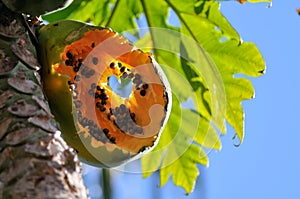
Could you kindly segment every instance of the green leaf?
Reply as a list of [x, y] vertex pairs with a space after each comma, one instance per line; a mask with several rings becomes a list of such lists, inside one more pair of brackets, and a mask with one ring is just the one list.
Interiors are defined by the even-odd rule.
[[69, 6], [63, 9], [56, 11], [52, 12], [42, 15], [43, 20], [45, 20], [50, 23], [60, 20], [64, 19], [68, 19], [68, 17], [71, 13], [76, 12], [80, 12], [79, 6], [80, 7], [83, 1], [84, 2], [86, 1], [78, 0], [74, 0]]
[[[265, 68], [265, 64], [261, 55], [254, 44], [246, 42], [241, 42], [239, 36], [219, 11], [218, 3], [211, 1], [207, 2], [200, 1], [196, 5], [202, 8], [197, 10], [197, 15], [193, 15], [189, 13], [180, 11], [181, 7], [177, 3], [171, 4], [171, 5], [181, 20], [183, 34], [189, 35], [199, 43], [208, 53], [212, 58], [222, 76], [224, 85], [226, 92], [226, 119], [234, 128], [241, 142], [243, 141], [244, 133], [244, 114], [241, 105], [242, 100], [252, 98], [254, 94], [251, 84], [246, 84], [242, 87], [236, 86], [233, 93], [232, 89], [228, 89], [231, 85], [235, 84], [234, 78], [234, 74], [239, 74], [239, 73], [254, 77], [259, 76], [264, 73]], [[250, 91], [247, 96], [240, 94], [245, 90]]]
[[[199, 173], [196, 163], [204, 164], [208, 165], [208, 160], [206, 155], [204, 151], [199, 147], [192, 144], [188, 146], [185, 152], [178, 160], [171, 164], [169, 164], [168, 158], [178, 154], [176, 154], [177, 150], [181, 151], [182, 144], [178, 147], [170, 148], [166, 154], [166, 158], [163, 159], [162, 168], [160, 174], [161, 182], [161, 186], [165, 184], [168, 180], [171, 174], [175, 185], [180, 186], [184, 188], [187, 194], [191, 193], [193, 191], [195, 184], [195, 179], [198, 177]], [[165, 164], [166, 161], [166, 166]]]
[[104, 25], [107, 21], [112, 12], [111, 8], [109, 7], [114, 5], [114, 1], [108, 0], [98, 1], [100, 0], [74, 0], [69, 7], [42, 16], [43, 19], [49, 22], [53, 22], [64, 19], [77, 20], [92, 23], [96, 25]]
[[[226, 119], [234, 128], [241, 143], [243, 141], [244, 133], [244, 114], [241, 103], [244, 100], [253, 98], [254, 94], [254, 90], [250, 82], [245, 79], [238, 81], [243, 83], [237, 84], [237, 79], [233, 78], [235, 74], [243, 74], [249, 76], [256, 77], [262, 75], [265, 70], [265, 63], [259, 51], [253, 43], [245, 42], [241, 42], [237, 37], [233, 35], [230, 37], [226, 38], [223, 30], [217, 31], [214, 24], [201, 23], [201, 20], [192, 16], [185, 16], [184, 19], [195, 22], [202, 31], [202, 35], [194, 35], [194, 37], [203, 47], [207, 51], [214, 61], [222, 76], [226, 92]], [[187, 34], [191, 34], [197, 30], [197, 29], [192, 26], [185, 29]], [[217, 23], [218, 27], [223, 27]], [[215, 7], [211, 7], [211, 9], [216, 9]], [[244, 95], [246, 91], [248, 95]], [[231, 88], [235, 85], [233, 90]]]
[[140, 2], [136, 0], [117, 0], [115, 6], [114, 6], [112, 14], [106, 24], [107, 27], [110, 27], [119, 32], [125, 31], [126, 30], [135, 29], [137, 28], [137, 24], [135, 20], [135, 19], [139, 17], [142, 12], [142, 8]]
[[243, 141], [244, 133], [244, 113], [242, 107], [242, 101], [246, 99], [250, 99], [254, 97], [254, 90], [250, 81], [244, 78], [234, 78], [234, 74], [242, 74], [255, 77], [263, 74], [265, 70], [265, 64], [261, 55], [255, 45], [251, 43], [246, 42], [238, 45], [235, 41], [230, 40], [225, 42], [217, 44], [217, 42], [215, 47], [211, 44], [204, 45], [212, 57], [219, 68], [222, 75], [225, 86], [227, 102], [226, 109], [226, 118], [229, 124], [232, 125], [235, 130], [241, 143]]
[[[221, 115], [224, 114], [220, 119], [213, 120], [224, 125], [225, 109], [222, 110], [221, 102], [219, 110], [211, 102], [223, 101], [221, 91], [216, 94], [207, 92], [207, 88], [213, 89], [214, 85], [219, 88], [223, 87], [217, 83], [222, 81], [216, 69], [216, 67], [209, 57], [199, 45], [189, 38], [182, 38], [180, 33], [175, 31], [168, 31], [161, 29], [149, 28], [154, 42], [156, 58], [163, 68], [169, 80], [173, 94], [173, 103], [171, 115], [168, 123], [155, 150], [144, 157], [142, 162], [144, 177], [149, 176], [151, 173], [159, 168], [162, 160], [161, 171], [161, 185], [163, 185], [168, 178], [169, 171], [179, 171], [172, 173], [173, 180], [176, 185], [180, 185], [189, 193], [193, 189], [195, 180], [198, 175], [197, 163], [208, 165], [208, 160], [203, 150], [199, 145], [191, 146], [197, 143], [204, 147], [220, 149], [221, 145], [218, 134], [209, 122], [212, 118], [210, 108]], [[195, 106], [187, 109], [180, 106], [189, 99], [193, 100]], [[186, 159], [190, 161], [186, 165], [191, 169], [183, 176], [183, 172], [186, 168], [182, 166]], [[202, 157], [197, 160], [194, 153], [189, 151], [195, 151], [195, 146]], [[189, 49], [183, 49], [182, 40], [189, 46]], [[187, 181], [177, 181], [183, 177], [190, 179]], [[201, 79], [199, 76], [206, 73], [208, 77]], [[193, 59], [189, 56], [192, 52], [195, 54]], [[176, 54], [181, 51], [181, 58]], [[189, 160], [194, 158], [194, 162]], [[153, 43], [148, 45], [152, 47]], [[161, 161], [161, 157], [164, 157]]]
[[[143, 177], [147, 177], [161, 165], [160, 171], [161, 185], [164, 185], [168, 180], [171, 174], [175, 184], [184, 188], [187, 193], [191, 193], [195, 184], [195, 180], [199, 174], [199, 172], [196, 163], [208, 165], [208, 158], [202, 148], [191, 142], [198, 127], [198, 123], [192, 121], [199, 120], [198, 116], [194, 111], [179, 108], [180, 104], [175, 94], [173, 97], [173, 106], [175, 107], [174, 114], [171, 115], [169, 122], [161, 139], [154, 151], [148, 154], [142, 159], [143, 173]], [[161, 163], [160, 159], [161, 159], [164, 153], [165, 155]], [[182, 88], [186, 88], [184, 85]]]
[[[162, 42], [169, 46], [168, 51], [179, 52], [187, 58], [173, 63], [177, 56], [172, 57], [158, 50], [154, 51], [157, 59], [159, 63], [170, 64], [171, 59], [171, 66], [186, 77], [196, 94], [196, 99], [200, 99], [197, 107], [200, 113], [201, 120], [197, 122], [201, 128], [198, 128], [196, 133], [192, 140], [205, 147], [220, 149], [221, 146], [218, 135], [211, 125], [211, 121], [224, 133], [226, 132], [221, 119], [215, 119], [213, 116], [214, 110], [210, 111], [209, 108], [214, 109], [213, 104], [219, 101], [223, 106], [222, 93], [225, 88], [226, 96], [226, 119], [234, 128], [241, 142], [242, 142], [244, 133], [244, 114], [241, 103], [244, 99], [249, 99], [253, 97], [254, 91], [249, 80], [242, 78], [234, 78], [234, 74], [243, 74], [255, 77], [261, 75], [265, 69], [265, 65], [261, 55], [254, 44], [241, 42], [238, 34], [226, 19], [219, 11], [219, 4], [212, 1], [200, 1], [196, 2], [192, 1], [167, 0], [165, 1], [156, 1], [155, 6], [142, 0], [144, 7], [149, 9], [146, 15], [149, 26], [163, 27], [167, 28], [169, 26], [159, 22], [157, 24], [158, 19], [165, 19], [164, 12], [155, 15], [152, 7], [162, 7], [165, 11], [167, 6], [172, 9], [177, 15], [181, 24], [180, 30], [182, 34], [180, 43], [171, 37], [166, 38], [162, 38], [161, 34], [151, 33], [154, 49], [162, 49]], [[166, 162], [172, 162], [168, 159], [179, 156], [176, 152], [187, 143], [182, 139], [175, 148], [169, 147], [170, 153], [166, 152], [161, 164], [161, 184], [164, 184], [172, 173], [174, 184], [182, 186], [188, 193], [192, 190], [197, 174], [194, 169], [190, 169], [189, 174], [185, 175], [181, 172], [183, 159], [186, 165], [188, 161], [183, 158], [192, 152], [187, 151], [170, 165], [166, 166]], [[177, 114], [178, 107], [174, 105], [170, 120], [162, 136], [161, 144], [165, 142], [164, 137], [167, 136], [175, 142], [176, 138], [171, 133], [169, 125], [174, 126], [173, 121], [179, 122], [172, 118], [173, 114]], [[174, 77], [168, 75], [172, 88], [173, 92], [178, 92], [179, 85], [173, 82]], [[187, 127], [181, 133], [191, 139], [189, 135], [190, 131], [188, 122], [180, 124]], [[214, 82], [218, 82], [217, 87], [219, 96], [213, 96]], [[151, 154], [141, 160], [146, 162], [150, 159], [160, 158], [163, 156], [151, 157]], [[191, 38], [203, 47], [203, 49], [193, 44], [189, 38]], [[182, 180], [188, 177], [191, 181]], [[153, 170], [160, 165], [155, 164]], [[220, 73], [223, 78], [219, 83], [220, 78]], [[189, 161], [195, 166], [196, 162]], [[206, 67], [211, 70], [202, 70]], [[185, 176], [179, 179], [178, 175]]]

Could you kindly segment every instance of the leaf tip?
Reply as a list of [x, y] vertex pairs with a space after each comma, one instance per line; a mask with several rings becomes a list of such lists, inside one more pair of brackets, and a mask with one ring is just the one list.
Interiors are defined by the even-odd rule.
[[266, 67], [265, 65], [263, 69], [258, 71], [258, 72], [260, 75], [264, 75], [266, 72]]
[[237, 143], [232, 144], [236, 147], [240, 147], [240, 145], [241, 145], [243, 141], [243, 137], [241, 137], [236, 133], [232, 138], [232, 140], [237, 140], [237, 138], [239, 142]]

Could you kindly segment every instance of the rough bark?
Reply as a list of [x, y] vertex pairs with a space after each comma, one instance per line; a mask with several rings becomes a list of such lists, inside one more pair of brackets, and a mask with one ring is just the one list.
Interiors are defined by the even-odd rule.
[[0, 198], [4, 199], [9, 198], [17, 199], [34, 198], [64, 198], [68, 199], [77, 198], [83, 199], [88, 198], [88, 194], [82, 180], [80, 164], [77, 159], [75, 152], [62, 140], [58, 126], [53, 117], [43, 94], [39, 75], [38, 71], [40, 66], [37, 60], [35, 48], [32, 42], [29, 30], [22, 15], [14, 13], [6, 9], [0, 1]]

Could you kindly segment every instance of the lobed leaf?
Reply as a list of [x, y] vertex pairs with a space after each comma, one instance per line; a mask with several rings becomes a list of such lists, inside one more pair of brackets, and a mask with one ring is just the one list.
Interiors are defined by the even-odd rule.
[[[160, 2], [165, 9], [166, 5], [176, 13], [180, 21], [180, 31], [194, 39], [199, 44], [203, 47], [203, 51], [200, 50], [201, 56], [194, 52], [199, 52], [199, 50], [195, 50], [197, 47], [189, 45], [185, 38], [181, 38], [181, 47], [179, 51], [183, 55], [189, 56], [187, 60], [182, 59], [175, 64], [171, 64], [175, 69], [185, 76], [192, 86], [196, 94], [198, 101], [198, 108], [201, 120], [189, 120], [194, 122], [198, 121], [199, 128], [192, 140], [200, 144], [200, 146], [205, 147], [220, 149], [221, 146], [219, 138], [211, 123], [212, 122], [224, 133], [226, 132], [221, 119], [212, 118], [212, 106], [219, 98], [222, 103], [222, 89], [224, 88], [226, 93], [226, 119], [234, 128], [241, 142], [242, 142], [244, 133], [244, 114], [241, 103], [244, 99], [249, 99], [253, 97], [254, 91], [250, 81], [244, 78], [234, 78], [234, 74], [241, 73], [250, 76], [258, 76], [262, 74], [265, 69], [265, 64], [261, 55], [253, 43], [242, 43], [238, 34], [226, 19], [219, 11], [219, 3], [211, 1], [191, 1], [167, 0], [165, 1], [157, 1], [154, 6], [157, 7]], [[183, 159], [185, 164], [188, 162], [196, 166], [197, 161], [193, 162], [185, 158], [192, 152], [188, 150], [170, 165], [166, 164], [167, 160], [173, 157], [176, 152], [192, 138], [188, 136], [188, 139], [183, 139], [176, 145], [176, 149], [169, 146], [162, 160], [160, 172], [161, 176], [161, 184], [163, 185], [172, 173], [174, 184], [182, 186], [188, 193], [192, 190], [195, 181], [198, 174], [194, 169], [189, 169], [188, 175], [180, 171], [185, 167], [182, 165]], [[156, 56], [159, 62], [167, 64], [169, 60], [176, 60], [175, 56], [169, 57], [156, 50]], [[218, 94], [221, 96], [213, 97], [213, 90], [209, 78], [212, 78], [211, 82], [218, 82], [220, 79], [218, 70], [222, 77], [221, 84], [218, 84]], [[149, 26], [161, 26], [162, 23], [157, 24], [155, 19], [148, 12], [147, 19]], [[161, 144], [165, 142], [163, 138], [176, 139], [171, 133], [171, 131], [166, 128], [162, 136]], [[151, 33], [153, 44], [160, 44], [164, 38], [155, 38], [155, 34]], [[176, 113], [177, 108], [174, 104], [171, 117], [167, 127], [172, 125], [172, 115]], [[182, 123], [188, 127], [181, 132], [184, 135], [188, 135], [190, 131], [188, 123]], [[179, 43], [169, 37], [167, 43], [174, 45]], [[163, 156], [149, 158], [151, 154], [144, 158], [143, 157], [142, 162], [156, 158], [160, 158]], [[200, 69], [204, 67], [210, 67], [212, 73]], [[152, 9], [152, 5], [144, 3], [144, 8]], [[198, 62], [194, 59], [201, 57], [205, 58]], [[192, 181], [184, 180], [187, 176]], [[172, 77], [168, 77], [172, 84]], [[164, 18], [160, 12], [160, 18]], [[153, 165], [158, 168], [159, 164]], [[168, 24], [162, 27], [168, 27]], [[198, 147], [200, 151], [202, 147]]]

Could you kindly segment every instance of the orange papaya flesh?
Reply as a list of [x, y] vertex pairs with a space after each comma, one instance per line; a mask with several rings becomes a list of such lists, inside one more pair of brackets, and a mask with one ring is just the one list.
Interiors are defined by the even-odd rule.
[[[157, 64], [152, 57], [151, 53], [145, 53], [136, 49], [127, 40], [108, 29], [94, 30], [88, 30], [83, 37], [66, 46], [61, 54], [61, 62], [55, 63], [52, 67], [58, 74], [67, 76], [69, 80], [67, 82], [72, 93], [74, 106], [73, 113], [78, 131], [86, 138], [90, 137], [91, 141], [91, 145], [95, 148], [104, 146], [110, 151], [118, 148], [133, 154], [141, 152], [153, 146], [155, 141], [157, 140], [167, 114], [168, 96], [166, 92], [166, 85], [162, 81], [157, 71]], [[124, 98], [113, 91], [109, 84], [108, 79], [112, 76], [116, 76], [118, 80], [125, 79], [132, 81], [132, 92], [128, 98]]]

